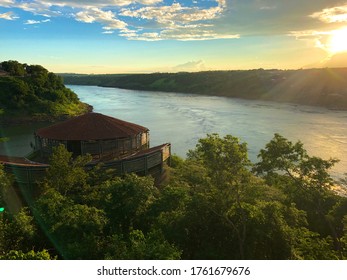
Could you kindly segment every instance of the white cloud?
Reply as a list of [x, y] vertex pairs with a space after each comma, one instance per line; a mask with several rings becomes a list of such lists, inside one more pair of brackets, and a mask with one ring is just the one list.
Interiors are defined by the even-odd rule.
[[163, 40], [160, 38], [160, 34], [156, 32], [148, 32], [146, 33], [142, 33], [140, 38], [142, 38], [142, 40], [151, 41], [156, 41]]
[[174, 72], [185, 71], [191, 72], [202, 71], [206, 70], [206, 68], [205, 64], [203, 60], [198, 60], [200, 61], [190, 61], [186, 63], [178, 65], [172, 68], [172, 69]]
[[[152, 24], [159, 31], [155, 33], [155, 40], [171, 39], [174, 40], [202, 40], [239, 38], [239, 34], [223, 34], [216, 31], [214, 26], [213, 21], [219, 18], [223, 13], [226, 7], [226, 0], [216, 0], [216, 7], [202, 8], [198, 6], [189, 7], [183, 6], [179, 3], [175, 2], [170, 6], [154, 6], [144, 7], [137, 9], [126, 8], [122, 9], [120, 15], [125, 17], [134, 18], [145, 21]], [[153, 33], [136, 33], [132, 32], [123, 34], [121, 35], [133, 40], [153, 40], [153, 36], [147, 35]]]
[[40, 21], [32, 20], [28, 20], [23, 24], [29, 25], [38, 24], [42, 23]]
[[111, 29], [122, 29], [126, 27], [127, 25], [126, 23], [116, 18], [114, 13], [111, 11], [104, 11], [98, 8], [92, 8], [77, 13], [74, 18], [78, 21], [87, 22], [85, 23], [99, 22], [105, 25], [106, 28]]
[[127, 6], [136, 3], [144, 5], [151, 5], [159, 3], [160, 3], [164, 0], [101, 0], [97, 1], [93, 0], [35, 0], [38, 2], [48, 4], [50, 5], [63, 6], [79, 8], [101, 7], [114, 7]]
[[227, 0], [216, 0], [216, 1], [219, 5], [221, 7], [226, 7], [227, 6], [226, 1]]
[[[221, 17], [226, 10], [227, 6], [227, 0], [210, 0], [212, 4], [207, 7], [199, 1], [193, 1], [190, 6], [186, 6], [182, 0], [173, 1], [173, 4], [169, 5], [162, 0], [78, 0], [38, 0], [26, 1], [0, 0], [0, 5], [24, 10], [33, 14], [48, 17], [73, 17], [75, 20], [86, 23], [98, 23], [102, 25], [104, 30], [103, 33], [108, 34], [115, 30], [119, 30], [121, 36], [131, 40], [164, 40], [168, 39], [175, 40], [208, 40], [222, 38], [239, 38], [238, 34], [227, 34], [218, 32], [214, 22]], [[24, 24], [38, 24], [45, 21], [30, 19]]]
[[80, 11], [82, 12], [78, 12], [75, 16], [75, 18], [77, 21], [81, 21], [87, 23], [91, 23], [95, 21], [96, 19], [95, 17], [90, 14], [86, 11]]
[[161, 37], [160, 33], [154, 32], [147, 32], [138, 34], [135, 30], [130, 30], [126, 29], [121, 31], [120, 36], [127, 38], [128, 40], [147, 41], [158, 41], [163, 40]]
[[322, 35], [327, 35], [331, 33], [329, 32], [320, 31], [312, 30], [305, 30], [301, 31], [292, 31], [287, 35], [295, 37], [298, 39], [305, 39]]
[[0, 19], [10, 20], [14, 20], [20, 18], [16, 16], [11, 12], [7, 12], [7, 13], [0, 14]]
[[333, 32], [334, 31], [323, 31], [309, 30], [306, 30], [302, 31], [291, 31], [288, 35], [288, 36], [292, 36], [296, 38], [298, 40], [304, 40], [309, 41], [316, 47], [324, 50], [328, 52], [329, 52], [330, 47], [329, 42], [329, 40]]
[[203, 30], [189, 30], [185, 29], [185, 31], [176, 29], [174, 30], [165, 30], [158, 33], [154, 32], [150, 33], [142, 33], [134, 31], [123, 32], [119, 35], [129, 39], [130, 40], [156, 41], [163, 40], [192, 41], [212, 40], [223, 39], [237, 39], [241, 36], [238, 34], [231, 35], [219, 33], [211, 31]]
[[189, 27], [172, 29], [167, 29], [161, 32], [161, 37], [164, 39], [169, 39], [183, 41], [211, 40], [220, 39], [236, 39], [240, 38], [240, 34], [225, 34], [219, 33], [213, 30], [214, 29], [202, 28], [201, 27], [197, 28], [193, 26]]
[[174, 3], [170, 6], [160, 6], [158, 7], [154, 6], [141, 8], [137, 10], [129, 9], [122, 9], [121, 15], [129, 17], [139, 18], [149, 20], [155, 20], [155, 21], [163, 24], [184, 23], [209, 20], [217, 18], [223, 11], [223, 7], [219, 6], [207, 9], [202, 9], [198, 7], [184, 7], [179, 3]]
[[[339, 30], [333, 29], [335, 27], [328, 24], [324, 31], [315, 30], [311, 30], [291, 31], [288, 35], [294, 37], [299, 40], [304, 40], [309, 41], [313, 44], [318, 48], [322, 49], [329, 53], [332, 49], [331, 42], [331, 37]], [[317, 19], [322, 22], [326, 24], [341, 23], [347, 23], [347, 4], [335, 7], [322, 9], [323, 10], [310, 14], [308, 17], [315, 19]]]
[[11, 7], [21, 9], [27, 12], [29, 12], [35, 15], [45, 16], [46, 17], [57, 16], [61, 15], [59, 11], [55, 11], [51, 10], [52, 5], [49, 3], [43, 3], [39, 1], [35, 1], [31, 2], [19, 2], [12, 5], [11, 6]]
[[31, 25], [45, 23], [50, 22], [50, 19], [45, 19], [47, 20], [28, 20], [23, 23], [26, 25]]
[[0, 6], [5, 7], [7, 7], [15, 3], [15, 1], [13, 0], [0, 0]]
[[135, 30], [131, 30], [127, 28], [125, 28], [120, 31], [120, 36], [128, 38], [133, 38], [138, 36], [137, 33], [137, 31]]
[[328, 23], [343, 22], [347, 22], [347, 4], [344, 4], [346, 5], [323, 9], [322, 11], [316, 12], [310, 15], [310, 17], [319, 19], [320, 21]]

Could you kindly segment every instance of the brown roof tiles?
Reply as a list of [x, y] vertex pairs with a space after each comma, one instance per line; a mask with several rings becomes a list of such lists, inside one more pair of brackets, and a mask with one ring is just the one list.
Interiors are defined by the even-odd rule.
[[102, 140], [122, 138], [126, 138], [137, 135], [142, 132], [147, 132], [148, 128], [98, 113], [88, 113], [51, 126], [37, 130], [36, 134], [42, 138], [45, 138], [57, 140], [77, 141], [84, 140]]

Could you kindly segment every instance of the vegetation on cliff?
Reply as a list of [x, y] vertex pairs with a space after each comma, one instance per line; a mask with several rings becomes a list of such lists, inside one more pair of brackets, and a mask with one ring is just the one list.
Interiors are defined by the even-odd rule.
[[16, 61], [5, 61], [0, 64], [0, 107], [3, 112], [1, 119], [9, 121], [19, 119], [52, 119], [67, 115], [71, 116], [80, 114], [88, 110], [88, 105], [80, 102], [76, 94], [64, 86], [62, 78], [50, 72], [40, 65], [32, 65], [22, 64]]
[[108, 87], [115, 87], [127, 89], [157, 91], [189, 93], [233, 97], [247, 99], [254, 99], [293, 103], [305, 105], [318, 106], [334, 109], [347, 109], [347, 68], [337, 68], [333, 69], [325, 68], [324, 69], [290, 70], [266, 70], [262, 69], [242, 71], [209, 71], [193, 73], [182, 72], [180, 73], [163, 73], [120, 75], [63, 75], [66, 84], [93, 85]]

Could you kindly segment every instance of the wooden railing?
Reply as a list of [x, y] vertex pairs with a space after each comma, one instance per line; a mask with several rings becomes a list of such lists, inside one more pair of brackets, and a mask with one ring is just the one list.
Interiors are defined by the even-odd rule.
[[[114, 161], [102, 162], [102, 168], [114, 170], [116, 175], [122, 175], [128, 173], [137, 173], [141, 175], [154, 174], [162, 171], [163, 165], [166, 162], [170, 159], [171, 149], [171, 144], [163, 144], [140, 152], [123, 159]], [[0, 160], [4, 166], [4, 170], [9, 173], [14, 175], [15, 181], [20, 184], [25, 184], [32, 185], [41, 180], [45, 175], [49, 165], [36, 163], [24, 162], [15, 162]], [[91, 168], [101, 162], [95, 162], [87, 165], [87, 168]]]

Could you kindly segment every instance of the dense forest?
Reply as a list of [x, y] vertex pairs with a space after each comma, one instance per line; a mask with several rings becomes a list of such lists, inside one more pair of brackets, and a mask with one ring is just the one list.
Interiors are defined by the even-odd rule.
[[76, 94], [65, 87], [61, 77], [54, 74], [39, 65], [29, 65], [20, 63], [16, 61], [5, 61], [0, 63], [0, 109], [2, 110], [1, 121], [6, 122], [26, 120], [43, 120], [59, 118], [59, 117], [77, 115], [87, 111], [89, 109], [87, 105], [80, 102]]
[[209, 71], [193, 73], [182, 72], [180, 73], [164, 73], [142, 74], [120, 75], [84, 75], [62, 74], [65, 84], [90, 85], [94, 85], [108, 87], [116, 87], [126, 89], [187, 93], [233, 97], [247, 99], [253, 99], [266, 100], [324, 107], [332, 109], [347, 110], [347, 68], [325, 68], [323, 69], [277, 70], [266, 70], [262, 69], [242, 71]]
[[301, 142], [294, 143], [277, 134], [259, 153], [257, 164], [249, 161], [247, 151], [247, 144], [230, 135], [222, 137], [215, 133], [200, 139], [195, 148], [189, 151], [185, 160], [173, 155], [172, 166], [167, 169], [167, 180], [157, 187], [151, 177], [139, 177], [131, 173], [121, 178], [113, 176], [112, 170], [106, 170], [99, 166], [91, 170], [83, 168], [91, 158], [87, 156], [75, 158], [61, 146], [55, 148], [46, 177], [36, 186], [38, 193], [37, 198], [26, 203], [24, 198], [22, 208], [14, 211], [9, 199], [9, 194], [14, 185], [11, 178], [0, 169], [0, 206], [4, 211], [0, 212], [0, 259], [347, 259], [347, 198], [336, 194], [330, 189], [337, 183], [347, 188], [347, 179], [336, 183], [328, 173], [337, 160], [333, 159], [326, 160], [308, 155]]

